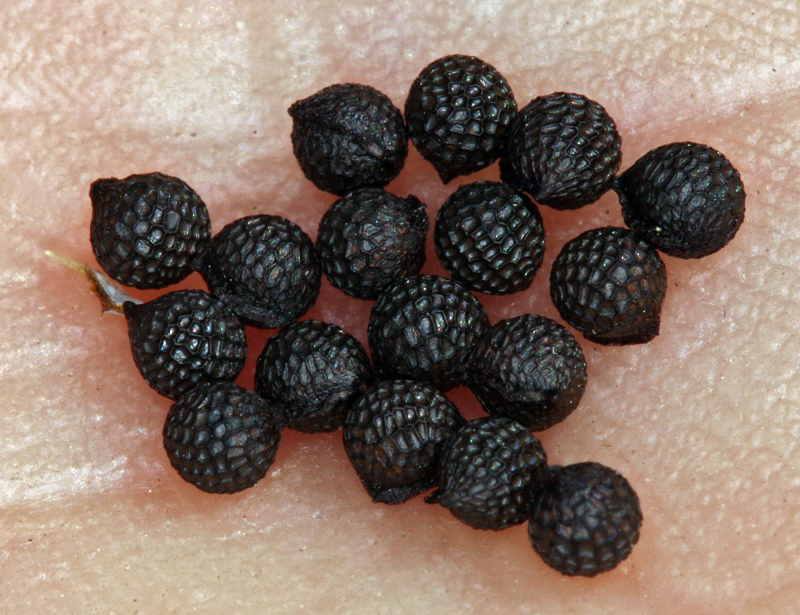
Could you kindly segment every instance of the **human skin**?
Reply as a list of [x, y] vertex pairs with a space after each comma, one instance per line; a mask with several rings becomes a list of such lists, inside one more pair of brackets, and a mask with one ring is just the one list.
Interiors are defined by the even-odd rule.
[[[0, 7], [0, 216], [4, 229], [0, 253], [0, 603], [7, 613], [325, 613], [728, 614], [793, 613], [800, 602], [800, 475], [798, 392], [800, 245], [796, 152], [800, 147], [798, 10], [792, 1], [779, 7], [743, 2], [498, 0], [426, 2], [239, 0], [176, 1], [12, 0]], [[94, 179], [156, 170], [185, 179], [207, 202], [215, 232], [237, 217], [259, 213], [285, 215], [315, 237], [319, 218], [336, 197], [319, 191], [303, 177], [291, 153], [289, 104], [335, 82], [374, 85], [402, 108], [409, 86], [424, 65], [450, 52], [477, 55], [505, 74], [521, 107], [538, 94], [576, 91], [602, 103], [617, 123], [623, 142], [623, 170], [656, 145], [689, 139], [723, 150], [741, 173], [748, 196], [744, 226], [727, 248], [699, 261], [664, 257], [669, 283], [660, 336], [649, 344], [605, 348], [578, 337], [587, 357], [589, 379], [584, 399], [570, 418], [540, 435], [551, 464], [598, 461], [623, 472], [640, 496], [644, 519], [640, 541], [619, 568], [591, 579], [562, 577], [531, 550], [525, 525], [498, 532], [476, 531], [419, 498], [397, 507], [372, 504], [349, 465], [338, 433], [311, 435], [285, 431], [275, 464], [261, 484], [234, 496], [208, 495], [181, 481], [164, 454], [160, 435], [170, 402], [146, 387], [131, 359], [124, 319], [102, 313], [82, 278], [43, 255], [47, 249], [90, 264], [88, 187]], [[570, 213], [541, 207], [547, 234], [545, 263], [529, 291], [501, 298], [483, 297], [492, 321], [528, 312], [557, 317], [546, 288], [550, 266], [562, 244], [586, 229], [622, 222], [616, 195], [608, 193], [597, 203]], [[388, 189], [427, 202], [432, 222], [441, 203], [461, 183], [498, 177], [497, 165], [445, 186], [412, 147], [405, 170]], [[370, 303], [351, 299], [326, 283], [309, 317], [339, 324], [364, 342]], [[271, 332], [249, 330], [250, 358], [239, 383], [252, 388], [254, 361]], [[468, 418], [481, 415], [477, 402], [464, 388], [449, 394]], [[442, 273], [430, 243], [425, 273]], [[203, 287], [195, 274], [178, 287]], [[134, 292], [144, 300], [164, 291]]]

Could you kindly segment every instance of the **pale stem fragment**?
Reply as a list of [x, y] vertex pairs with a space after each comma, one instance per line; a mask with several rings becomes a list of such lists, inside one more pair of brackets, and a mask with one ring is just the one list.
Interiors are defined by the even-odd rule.
[[128, 302], [141, 305], [141, 301], [129, 295], [105, 274], [87, 265], [73, 260], [48, 250], [44, 250], [47, 256], [76, 271], [91, 283], [90, 289], [99, 299], [104, 313], [110, 312], [123, 315], [123, 303]]

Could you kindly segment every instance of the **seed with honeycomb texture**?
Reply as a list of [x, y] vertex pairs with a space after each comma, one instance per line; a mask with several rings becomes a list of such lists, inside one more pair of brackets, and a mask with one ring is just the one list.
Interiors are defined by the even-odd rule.
[[365, 488], [375, 502], [399, 504], [435, 486], [437, 465], [442, 444], [465, 422], [454, 405], [436, 389], [425, 384], [402, 380], [391, 380], [382, 382], [368, 389], [351, 409], [346, 418], [344, 433], [345, 449]]
[[425, 244], [429, 224], [425, 205], [411, 195], [404, 199], [378, 188], [367, 188], [348, 194], [331, 205], [321, 220], [316, 245], [322, 269], [333, 286], [356, 298], [374, 300], [385, 287], [399, 278], [418, 274], [425, 260]]
[[594, 202], [610, 189], [621, 160], [621, 140], [614, 121], [601, 105], [578, 94], [558, 92], [534, 99], [521, 110], [510, 126], [505, 149], [500, 165], [502, 181], [516, 188], [528, 192], [536, 202], [559, 210], [576, 209]]
[[666, 254], [683, 258], [699, 258], [717, 251], [726, 245], [735, 235], [744, 220], [746, 194], [739, 174], [723, 154], [706, 145], [686, 142], [668, 144], [650, 151], [616, 179], [615, 188], [619, 198], [625, 223], [633, 230]]
[[92, 204], [91, 243], [98, 262], [107, 274], [122, 284], [142, 289], [161, 288], [179, 282], [193, 271], [211, 236], [211, 226], [206, 206], [198, 195], [182, 180], [159, 173], [130, 175], [124, 179], [99, 179], [91, 185], [90, 196]]
[[475, 57], [462, 55], [450, 55], [434, 61], [423, 70], [413, 83], [405, 107], [405, 115], [411, 140], [422, 156], [433, 165], [445, 184], [458, 176], [475, 172], [493, 163], [500, 154], [507, 128], [517, 111], [516, 102], [507, 81], [494, 67]]
[[469, 386], [489, 414], [514, 419], [535, 431], [543, 430], [563, 420], [572, 413], [582, 396], [587, 382], [586, 363], [581, 347], [569, 331], [551, 319], [541, 316], [529, 314], [500, 321], [487, 331], [475, 347], [471, 364]]
[[321, 283], [321, 270], [313, 242], [300, 227], [283, 217], [270, 215], [256, 215], [235, 220], [226, 226], [214, 237], [204, 257], [200, 271], [212, 293], [224, 301], [245, 324], [261, 328], [278, 328], [293, 323], [313, 306], [318, 296]]
[[244, 327], [229, 308], [219, 300], [206, 292], [197, 290], [172, 291], [150, 302], [139, 304], [127, 301], [123, 304], [134, 361], [142, 375], [151, 387], [164, 396], [175, 399], [202, 381], [234, 381], [243, 368], [247, 354], [247, 345]]
[[622, 475], [610, 468], [594, 462], [586, 462], [562, 467], [556, 465], [546, 469], [531, 485], [531, 513], [529, 525], [529, 537], [534, 548], [548, 565], [566, 575], [578, 575], [591, 577], [614, 568], [629, 555], [638, 538], [643, 518], [637, 494]]
[[526, 195], [498, 182], [482, 181], [462, 186], [448, 198], [437, 215], [434, 234], [434, 245], [441, 263], [451, 276], [470, 290], [499, 295], [521, 291], [529, 287], [543, 260], [545, 237], [542, 219], [537, 207]]
[[233, 383], [203, 383], [177, 400], [169, 411], [163, 431], [163, 442], [171, 464], [186, 481], [209, 493], [234, 493], [253, 486], [264, 476], [274, 461], [279, 443], [283, 418], [278, 407], [255, 394]]
[[408, 153], [408, 135], [402, 115], [387, 96], [372, 87], [356, 84], [338, 84], [327, 87], [313, 95], [292, 105], [288, 111], [293, 119], [292, 142], [295, 155], [304, 173], [318, 188], [341, 196], [359, 188], [385, 186], [400, 173]]
[[659, 333], [661, 310], [666, 291], [666, 273], [664, 264], [655, 248], [628, 229], [613, 227], [606, 227], [587, 231], [566, 244], [557, 257], [551, 269], [550, 286], [551, 297], [562, 318], [581, 332], [589, 340], [601, 344], [618, 345], [648, 342]]
[[395, 282], [380, 295], [372, 308], [368, 328], [368, 337], [375, 369], [383, 379], [394, 378], [409, 379], [431, 383], [442, 389], [450, 388], [463, 381], [474, 344], [490, 324], [484, 308], [479, 301], [457, 282], [434, 276], [412, 276]]
[[477, 529], [498, 530], [524, 522], [528, 517], [528, 490], [530, 481], [546, 466], [546, 455], [538, 439], [531, 434], [528, 428], [513, 420], [499, 417], [488, 417], [470, 421], [445, 443], [439, 468], [439, 489], [425, 500], [430, 503], [440, 503], [461, 521]]
[[366, 353], [360, 342], [338, 326], [312, 320], [292, 324], [280, 330], [268, 340], [257, 362], [255, 380], [256, 391], [266, 398], [276, 401], [284, 408], [290, 428], [311, 433], [335, 430], [343, 426], [345, 415], [355, 400], [372, 381], [372, 370]]

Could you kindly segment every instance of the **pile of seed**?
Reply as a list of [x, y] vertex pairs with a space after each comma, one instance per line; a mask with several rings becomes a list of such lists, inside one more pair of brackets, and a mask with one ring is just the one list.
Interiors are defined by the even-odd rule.
[[[371, 499], [394, 505], [435, 488], [425, 501], [447, 507], [457, 519], [476, 528], [499, 530], [528, 520], [531, 543], [546, 563], [565, 574], [591, 576], [617, 566], [638, 540], [642, 516], [636, 492], [619, 472], [593, 462], [548, 467], [540, 441], [533, 434], [566, 419], [579, 403], [588, 379], [582, 348], [568, 329], [543, 315], [524, 314], [492, 324], [475, 292], [502, 295], [526, 290], [542, 264], [546, 233], [536, 203], [560, 210], [582, 208], [613, 188], [619, 196], [626, 228], [605, 227], [588, 231], [566, 243], [552, 266], [549, 291], [561, 317], [587, 339], [602, 344], [644, 343], [658, 334], [667, 276], [658, 251], [684, 258], [699, 258], [727, 245], [743, 221], [745, 194], [738, 173], [721, 153], [703, 144], [677, 143], [656, 147], [619, 176], [621, 140], [614, 122], [601, 105], [578, 94], [554, 93], [536, 98], [519, 110], [507, 80], [493, 67], [474, 57], [454, 55], [430, 63], [413, 82], [402, 114], [383, 93], [362, 84], [333, 85], [291, 106], [293, 150], [303, 171], [315, 185], [340, 197], [321, 218], [316, 245], [294, 222], [268, 213], [235, 220], [213, 236], [203, 200], [182, 180], [156, 173], [93, 182], [91, 240], [99, 265], [119, 283], [142, 289], [166, 287], [198, 270], [210, 289], [171, 292], [146, 303], [122, 300], [135, 362], [149, 386], [174, 401], [162, 434], [170, 461], [184, 479], [208, 493], [232, 493], [255, 485], [272, 465], [284, 427], [313, 433], [343, 428], [344, 448]], [[440, 208], [434, 228], [435, 252], [451, 279], [421, 274], [429, 223], [425, 205], [413, 196], [402, 198], [383, 190], [403, 169], [409, 139], [445, 182], [500, 161], [501, 182], [481, 181], [459, 187]], [[368, 328], [371, 359], [357, 339], [334, 324], [299, 319], [315, 304], [323, 273], [342, 293], [373, 302]], [[279, 329], [267, 342], [257, 361], [254, 393], [233, 383], [244, 367], [247, 349], [244, 325]], [[444, 392], [460, 384], [470, 387], [489, 416], [467, 422]]]

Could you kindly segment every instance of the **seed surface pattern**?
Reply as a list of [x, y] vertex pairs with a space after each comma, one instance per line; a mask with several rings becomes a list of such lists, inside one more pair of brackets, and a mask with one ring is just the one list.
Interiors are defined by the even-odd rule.
[[433, 487], [436, 482], [437, 465], [442, 443], [454, 434], [465, 422], [454, 405], [436, 389], [425, 384], [401, 380], [391, 380], [382, 382], [368, 389], [348, 413], [343, 434], [345, 449], [365, 488], [375, 502], [399, 504]]
[[744, 220], [745, 208], [745, 191], [739, 174], [723, 154], [708, 146], [694, 143], [674, 143], [659, 147], [647, 153], [615, 180], [615, 189], [619, 197], [625, 222], [629, 227], [666, 254], [683, 258], [699, 258], [715, 252], [725, 246], [735, 235]]
[[322, 269], [333, 286], [356, 298], [374, 300], [386, 286], [400, 278], [418, 274], [424, 263], [426, 238], [429, 226], [425, 205], [412, 196], [403, 199], [380, 189], [371, 188], [356, 191], [338, 200], [330, 207], [321, 220], [316, 244]]
[[434, 61], [423, 70], [412, 85], [405, 107], [405, 115], [411, 139], [423, 158], [431, 162], [445, 184], [457, 176], [477, 171], [493, 163], [500, 154], [507, 127], [516, 114], [516, 102], [507, 81], [494, 67], [473, 56], [451, 55]]
[[529, 314], [497, 322], [480, 340], [474, 350], [469, 385], [488, 414], [511, 418], [536, 431], [543, 430], [565, 419], [574, 410], [582, 396], [587, 382], [586, 363], [581, 347], [569, 331], [551, 319], [541, 316]]
[[511, 186], [530, 193], [536, 202], [559, 210], [576, 209], [594, 202], [611, 187], [621, 161], [621, 140], [613, 120], [601, 105], [578, 94], [558, 92], [533, 100], [521, 110], [509, 128], [506, 146], [500, 165], [502, 181]]
[[638, 540], [640, 528], [643, 520], [638, 497], [626, 479], [616, 471], [595, 462], [586, 462], [563, 467], [553, 466], [544, 471], [539, 479], [532, 482], [529, 536], [533, 546], [547, 564], [565, 575], [593, 576], [612, 569], [627, 557]]
[[525, 195], [499, 182], [483, 181], [462, 186], [448, 198], [437, 215], [434, 236], [435, 249], [442, 265], [454, 279], [469, 289], [489, 294], [500, 295], [521, 291], [529, 287], [543, 260], [545, 241], [543, 222], [536, 205]]
[[429, 503], [440, 503], [461, 521], [477, 529], [498, 530], [524, 522], [528, 517], [528, 491], [530, 480], [546, 466], [546, 455], [538, 439], [531, 434], [528, 428], [513, 420], [497, 417], [488, 417], [471, 421], [463, 427], [444, 446], [439, 472], [439, 489], [426, 499]]
[[174, 402], [168, 414], [163, 431], [163, 442], [171, 463], [183, 478], [203, 491], [214, 493], [234, 493], [253, 486], [265, 475], [275, 458], [280, 438], [283, 419], [278, 408], [255, 394], [233, 383], [203, 383]]
[[550, 287], [551, 297], [562, 318], [583, 333], [586, 338], [597, 343], [618, 345], [648, 342], [659, 333], [660, 314], [666, 290], [666, 274], [664, 264], [655, 248], [628, 229], [613, 227], [605, 227], [585, 232], [565, 245], [557, 257], [551, 270]]
[[208, 243], [211, 235], [211, 226], [206, 206], [197, 194], [182, 180], [159, 173], [132, 175], [124, 179], [98, 179], [91, 185], [90, 196], [92, 204], [91, 243], [98, 262], [107, 274], [122, 284], [142, 289], [161, 288], [178, 282], [190, 274]]
[[313, 242], [301, 228], [285, 218], [269, 215], [256, 215], [235, 220], [223, 228], [212, 240], [200, 270], [212, 293], [224, 301], [245, 324], [263, 328], [278, 328], [293, 323], [313, 306], [318, 296], [321, 283], [321, 270]]
[[368, 337], [375, 369], [384, 378], [405, 378], [432, 383], [444, 389], [454, 386], [463, 380], [473, 346], [488, 326], [488, 316], [479, 301], [457, 282], [434, 276], [413, 276], [395, 282], [380, 295], [372, 308], [368, 328]]
[[142, 304], [127, 302], [123, 306], [128, 325], [133, 358], [141, 374], [151, 387], [164, 396], [175, 399], [202, 381], [234, 380], [243, 369], [247, 353], [245, 329], [230, 309], [215, 297], [198, 290], [186, 290], [168, 293], [152, 301]]
[[318, 188], [341, 196], [359, 188], [385, 186], [401, 172], [408, 152], [408, 135], [402, 115], [387, 96], [371, 87], [357, 84], [338, 84], [327, 87], [308, 98], [294, 103], [288, 110], [293, 119], [292, 141], [295, 155], [304, 173]]
[[263, 396], [279, 403], [285, 410], [290, 428], [310, 433], [335, 430], [343, 426], [345, 415], [355, 400], [371, 382], [372, 370], [366, 353], [360, 342], [338, 326], [312, 320], [292, 324], [280, 330], [268, 340], [257, 362], [255, 380], [256, 391]]

